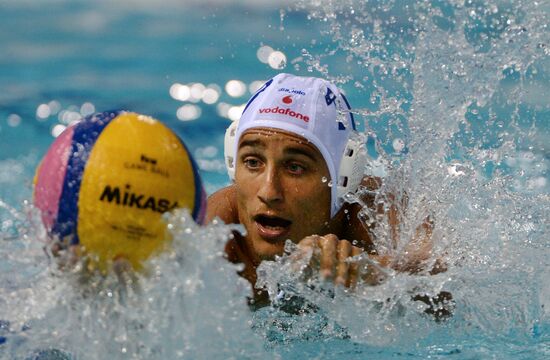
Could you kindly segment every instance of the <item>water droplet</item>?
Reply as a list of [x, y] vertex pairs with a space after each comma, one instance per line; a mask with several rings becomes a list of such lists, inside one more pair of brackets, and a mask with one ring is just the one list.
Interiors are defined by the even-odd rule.
[[392, 145], [394, 149], [395, 152], [401, 152], [405, 147], [405, 143], [402, 139], [398, 138], [393, 140]]

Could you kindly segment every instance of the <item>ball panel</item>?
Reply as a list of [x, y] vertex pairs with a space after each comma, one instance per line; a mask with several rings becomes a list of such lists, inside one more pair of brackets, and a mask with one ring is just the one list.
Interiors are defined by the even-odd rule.
[[71, 244], [79, 244], [77, 230], [76, 232], [78, 213], [78, 201], [82, 176], [85, 167], [91, 150], [100, 134], [113, 118], [117, 116], [120, 112], [116, 111], [92, 115], [82, 120], [74, 126], [74, 133], [72, 139], [71, 150], [66, 173], [61, 194], [56, 222], [54, 223], [52, 231], [57, 234], [62, 239], [69, 236], [71, 239]]
[[195, 192], [194, 207], [189, 209], [192, 209], [192, 215], [194, 220], [199, 224], [203, 224], [206, 215], [207, 197], [206, 193], [202, 184], [201, 178], [199, 172], [199, 168], [195, 161], [184, 142], [178, 137], [178, 140], [190, 159], [192, 168], [194, 181], [195, 185]]
[[105, 128], [91, 150], [82, 178], [78, 208], [78, 233], [81, 245], [87, 250], [97, 256], [100, 264], [117, 257], [125, 257], [136, 267], [149, 256], [163, 247], [168, 240], [165, 223], [161, 219], [162, 214], [175, 208], [184, 207], [193, 209], [199, 205], [195, 203], [197, 184], [193, 174], [194, 170], [189, 155], [175, 134], [161, 123], [149, 117], [132, 113], [122, 113]]
[[58, 209], [71, 148], [74, 127], [69, 127], [61, 134], [56, 139], [42, 160], [36, 172], [34, 192], [33, 196], [35, 206], [41, 211], [43, 223], [48, 231], [52, 229], [54, 223], [58, 213]]

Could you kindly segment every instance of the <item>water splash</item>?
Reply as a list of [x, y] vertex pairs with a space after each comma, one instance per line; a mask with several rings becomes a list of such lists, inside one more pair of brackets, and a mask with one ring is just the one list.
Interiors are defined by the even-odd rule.
[[[547, 329], [549, 322], [544, 296], [548, 291], [548, 223], [546, 214], [550, 213], [548, 178], [548, 146], [540, 141], [539, 131], [548, 136], [548, 105], [540, 102], [533, 89], [548, 93], [548, 5], [542, 2], [469, 0], [408, 2], [394, 1], [348, 1], [303, 3], [310, 19], [326, 24], [326, 33], [333, 38], [332, 48], [320, 54], [304, 48], [302, 60], [310, 70], [344, 85], [353, 86], [363, 96], [355, 101], [356, 113], [366, 120], [365, 133], [375, 137], [376, 162], [384, 165], [384, 184], [375, 194], [375, 203], [398, 205], [400, 223], [397, 244], [393, 243], [387, 220], [366, 208], [362, 212], [363, 217], [379, 224], [373, 231], [379, 251], [397, 257], [404, 256], [417, 229], [429, 217], [435, 223], [431, 264], [441, 258], [448, 266], [448, 271], [435, 276], [390, 273], [383, 284], [349, 293], [336, 289], [328, 290], [314, 278], [304, 282], [304, 276], [290, 266], [289, 254], [263, 266], [259, 282], [269, 290], [273, 301], [280, 301], [281, 287], [288, 298], [300, 297], [345, 331], [354, 342], [377, 346], [387, 345], [399, 352], [414, 347], [415, 354], [434, 355], [464, 351], [480, 355], [495, 351], [504, 356], [525, 351], [543, 355], [547, 337], [540, 329]], [[419, 293], [433, 297], [442, 291], [450, 291], [455, 302], [452, 319], [437, 325], [425, 315], [426, 304], [412, 299]], [[427, 346], [435, 335], [438, 346]], [[344, 76], [337, 64], [347, 64]]]
[[[140, 286], [119, 286], [119, 278], [89, 279], [89, 293], [82, 292], [79, 273], [61, 272], [44, 252], [45, 236], [40, 226], [26, 221], [28, 215], [3, 206], [1, 237], [0, 319], [0, 357], [23, 358], [37, 353], [82, 358], [212, 358], [265, 356], [264, 345], [277, 357], [356, 357], [372, 353], [374, 358], [406, 356], [421, 358], [455, 356], [481, 358], [547, 357], [550, 326], [548, 220], [549, 206], [548, 93], [548, 3], [541, 1], [446, 0], [440, 1], [308, 1], [296, 7], [324, 29], [296, 59], [288, 61], [296, 68], [331, 79], [344, 87], [373, 146], [368, 150], [375, 158], [367, 171], [385, 176], [383, 187], [374, 194], [378, 203], [409, 204], [400, 208], [400, 235], [394, 247], [386, 221], [365, 209], [362, 217], [380, 224], [374, 231], [379, 251], [400, 257], [419, 224], [430, 214], [435, 223], [432, 261], [440, 257], [448, 264], [448, 271], [435, 276], [388, 273], [383, 283], [375, 287], [361, 285], [354, 293], [333, 287], [314, 277], [307, 280], [290, 266], [289, 254], [262, 265], [260, 280], [268, 290], [275, 305], [251, 313], [245, 304], [248, 288], [236, 274], [237, 269], [221, 258], [223, 244], [232, 228], [216, 225], [202, 229], [194, 228], [181, 213], [169, 221], [176, 235], [174, 250], [150, 262], [151, 273], [129, 282]], [[416, 294], [436, 295], [443, 290], [452, 293], [455, 304], [452, 318], [438, 323], [426, 312], [427, 304], [413, 299]], [[21, 160], [0, 163], [0, 184], [15, 184], [13, 177], [22, 180]], [[295, 16], [291, 8], [279, 14], [285, 22]]]
[[[105, 276], [84, 274], [80, 265], [69, 271], [59, 269], [57, 261], [48, 261], [34, 235], [28, 234], [28, 249], [20, 249], [13, 268], [26, 273], [15, 279], [2, 272], [2, 305], [0, 316], [7, 328], [3, 336], [6, 342], [0, 350], [1, 357], [20, 358], [31, 356], [61, 355], [72, 358], [100, 359], [111, 358], [119, 359], [134, 358], [160, 359], [195, 358], [201, 359], [224, 358], [254, 358], [265, 355], [261, 340], [251, 330], [250, 323], [252, 316], [246, 298], [251, 295], [249, 284], [237, 274], [239, 267], [224, 260], [224, 245], [234, 228], [219, 224], [202, 227], [197, 226], [185, 210], [167, 217], [168, 226], [174, 236], [173, 249], [151, 260], [147, 265], [145, 273], [136, 275]], [[12, 290], [6, 282], [13, 281], [17, 284]], [[35, 273], [31, 274], [31, 265]]]

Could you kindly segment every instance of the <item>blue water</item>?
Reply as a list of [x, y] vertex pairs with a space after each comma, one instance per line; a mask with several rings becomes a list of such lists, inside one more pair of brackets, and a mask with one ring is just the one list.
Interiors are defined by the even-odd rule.
[[[0, 1], [0, 271], [0, 357], [8, 359], [62, 357], [89, 359], [121, 358], [165, 359], [180, 358], [367, 358], [542, 359], [550, 357], [550, 247], [548, 230], [550, 209], [550, 38], [548, 1], [449, 1], [289, 2], [279, 6], [266, 2], [166, 2], [110, 1]], [[409, 210], [402, 212], [402, 234], [396, 251], [389, 246], [382, 226], [377, 246], [398, 255], [418, 224], [428, 213], [436, 218], [434, 257], [444, 257], [450, 270], [435, 276], [390, 275], [382, 285], [347, 294], [339, 289], [317, 290], [303, 285], [286, 266], [286, 257], [264, 264], [261, 280], [269, 287], [306, 300], [317, 311], [284, 312], [284, 301], [272, 293], [276, 305], [252, 312], [246, 304], [247, 286], [220, 254], [230, 228], [220, 225], [198, 229], [184, 212], [168, 218], [176, 238], [173, 251], [151, 261], [151, 273], [139, 279], [137, 287], [119, 288], [116, 279], [96, 279], [83, 290], [77, 273], [61, 273], [42, 250], [45, 236], [30, 205], [34, 168], [61, 128], [80, 116], [96, 110], [126, 109], [154, 116], [176, 131], [196, 156], [208, 194], [229, 183], [222, 162], [223, 132], [230, 122], [226, 109], [246, 103], [250, 90], [232, 97], [224, 87], [232, 79], [248, 86], [282, 71], [328, 77], [341, 85], [357, 113], [361, 131], [368, 135], [372, 166], [366, 171], [384, 175], [384, 189], [409, 198]], [[452, 292], [455, 303], [454, 316], [440, 323], [423, 313], [422, 305], [409, 299], [413, 293], [437, 294], [441, 290]], [[178, 100], [171, 89], [201, 83], [220, 98]], [[256, 52], [265, 45], [284, 54], [287, 62], [263, 63]]]

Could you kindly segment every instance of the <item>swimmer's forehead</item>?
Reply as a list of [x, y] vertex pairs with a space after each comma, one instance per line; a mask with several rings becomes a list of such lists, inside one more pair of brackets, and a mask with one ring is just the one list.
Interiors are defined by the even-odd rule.
[[304, 137], [288, 131], [272, 128], [260, 127], [246, 130], [241, 136], [239, 140], [239, 149], [245, 146], [265, 146], [267, 142], [272, 141], [289, 140], [294, 143], [296, 147], [308, 149], [314, 153], [315, 158], [319, 158], [324, 161], [324, 159], [321, 153], [314, 144]]

